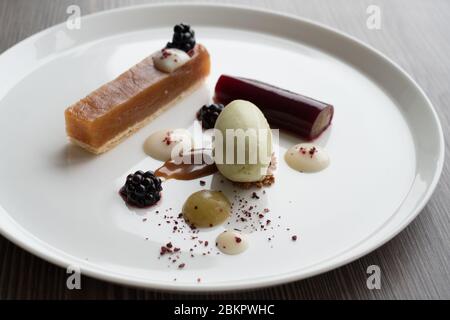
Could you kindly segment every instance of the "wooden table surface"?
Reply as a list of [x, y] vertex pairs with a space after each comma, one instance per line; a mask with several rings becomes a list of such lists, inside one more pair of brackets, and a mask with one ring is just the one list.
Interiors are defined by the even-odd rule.
[[[21, 249], [0, 236], [0, 299], [165, 299], [188, 298], [273, 299], [385, 299], [450, 298], [450, 169], [447, 161], [438, 187], [425, 209], [408, 227], [390, 242], [368, 255], [344, 267], [310, 279], [265, 289], [221, 294], [196, 295], [190, 294], [173, 294], [164, 292], [139, 290], [82, 277], [82, 290], [69, 291], [66, 287], [66, 271], [42, 260]], [[450, 113], [450, 0], [298, 0], [229, 0], [225, 1], [210, 1], [242, 4], [294, 14], [312, 19], [336, 28], [356, 37], [385, 53], [407, 71], [427, 93], [437, 110], [447, 138], [449, 133]], [[140, 0], [0, 0], [0, 53], [28, 36], [67, 19], [66, 8], [73, 3], [79, 5], [84, 14], [126, 5], [161, 2]], [[367, 14], [366, 9], [371, 3], [381, 8], [381, 30], [369, 30], [366, 25]], [[369, 290], [366, 285], [368, 265], [379, 265], [381, 269], [381, 290]], [[450, 149], [447, 142], [447, 156]]]

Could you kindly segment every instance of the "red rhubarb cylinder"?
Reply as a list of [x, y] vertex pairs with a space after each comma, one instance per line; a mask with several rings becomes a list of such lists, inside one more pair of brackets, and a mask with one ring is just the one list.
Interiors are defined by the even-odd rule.
[[325, 130], [330, 126], [334, 111], [334, 109], [332, 105], [265, 83], [255, 80], [245, 78], [222, 75], [216, 84], [214, 101], [226, 105], [232, 101], [240, 99], [249, 101], [255, 104], [264, 114], [272, 128], [284, 129], [292, 132], [307, 140], [312, 140], [316, 138]]

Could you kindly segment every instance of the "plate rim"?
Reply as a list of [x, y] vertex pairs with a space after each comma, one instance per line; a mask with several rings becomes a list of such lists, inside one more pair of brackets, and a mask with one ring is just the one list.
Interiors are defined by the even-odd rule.
[[[191, 7], [195, 6], [215, 10], [223, 8], [269, 15], [284, 19], [289, 19], [312, 26], [337, 36], [345, 38], [355, 45], [362, 47], [374, 53], [383, 60], [389, 63], [390, 67], [403, 75], [424, 99], [431, 114], [436, 127], [439, 140], [438, 145], [439, 151], [433, 178], [421, 200], [406, 218], [400, 223], [382, 239], [349, 257], [315, 270], [301, 273], [294, 271], [276, 276], [252, 279], [251, 281], [241, 280], [236, 280], [230, 283], [223, 283], [217, 282], [212, 284], [204, 283], [200, 284], [194, 283], [171, 283], [167, 281], [143, 279], [127, 276], [121, 273], [115, 273], [111, 271], [102, 272], [102, 267], [61, 251], [35, 237], [14, 220], [0, 204], [0, 212], [8, 217], [14, 227], [20, 229], [27, 236], [25, 240], [19, 235], [0, 224], [0, 234], [23, 249], [44, 260], [63, 268], [72, 265], [79, 266], [83, 275], [118, 284], [141, 288], [162, 290], [172, 292], [182, 292], [233, 291], [260, 288], [283, 284], [308, 278], [335, 269], [352, 262], [379, 248], [397, 235], [417, 217], [430, 199], [438, 183], [443, 170], [445, 153], [445, 144], [443, 132], [439, 117], [431, 101], [423, 90], [413, 78], [396, 63], [379, 50], [344, 32], [316, 21], [306, 18], [279, 11], [253, 7], [245, 5], [210, 3], [195, 2], [193, 3], [169, 3], [147, 4], [126, 6], [83, 15], [81, 19], [94, 19], [101, 16], [123, 11], [130, 11], [151, 8], [170, 8]], [[0, 54], [0, 64], [4, 56], [25, 45], [63, 26], [66, 22], [62, 22], [32, 35], [17, 43]], [[54, 250], [50, 250], [44, 246], [50, 247]]]

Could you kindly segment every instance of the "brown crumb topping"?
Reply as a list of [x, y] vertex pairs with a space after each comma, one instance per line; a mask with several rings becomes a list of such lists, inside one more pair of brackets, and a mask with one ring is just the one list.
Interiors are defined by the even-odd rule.
[[254, 182], [233, 182], [234, 185], [243, 189], [250, 189], [255, 187], [260, 189], [261, 188], [271, 186], [274, 182], [275, 184], [275, 179], [274, 175], [266, 175], [262, 180]]

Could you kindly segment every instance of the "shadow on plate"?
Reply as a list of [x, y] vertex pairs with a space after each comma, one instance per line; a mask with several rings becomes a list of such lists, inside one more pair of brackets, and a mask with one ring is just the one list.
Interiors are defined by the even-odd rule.
[[87, 151], [82, 148], [71, 143], [68, 143], [58, 150], [55, 156], [55, 163], [58, 168], [64, 168], [76, 166], [88, 162], [97, 157], [97, 156]]

